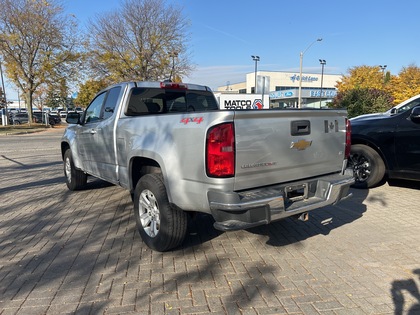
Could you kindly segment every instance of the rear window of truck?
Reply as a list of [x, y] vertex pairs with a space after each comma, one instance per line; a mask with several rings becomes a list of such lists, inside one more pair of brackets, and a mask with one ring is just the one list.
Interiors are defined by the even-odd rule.
[[132, 88], [128, 105], [125, 111], [126, 116], [132, 116], [175, 112], [179, 113], [186, 112], [192, 112], [211, 111], [218, 110], [218, 104], [212, 92], [192, 90], [176, 90], [153, 88]]

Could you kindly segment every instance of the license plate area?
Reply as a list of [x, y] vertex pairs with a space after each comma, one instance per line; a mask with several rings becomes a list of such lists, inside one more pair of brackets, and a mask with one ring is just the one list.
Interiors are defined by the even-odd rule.
[[285, 202], [288, 205], [298, 201], [301, 201], [308, 198], [308, 185], [306, 182], [305, 184], [293, 185], [287, 186], [284, 188]]

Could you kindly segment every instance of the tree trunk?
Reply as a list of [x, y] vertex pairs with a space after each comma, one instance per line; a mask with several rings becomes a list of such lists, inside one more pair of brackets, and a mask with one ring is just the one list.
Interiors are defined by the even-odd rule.
[[33, 121], [32, 116], [33, 118], [32, 111], [32, 106], [33, 96], [33, 92], [29, 91], [31, 90], [29, 88], [28, 91], [26, 93], [26, 100], [28, 116], [28, 121], [30, 125], [34, 122]]

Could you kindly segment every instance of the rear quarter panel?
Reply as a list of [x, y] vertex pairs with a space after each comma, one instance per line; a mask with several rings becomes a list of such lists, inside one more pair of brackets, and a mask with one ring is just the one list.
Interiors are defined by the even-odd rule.
[[221, 111], [210, 112], [156, 115], [120, 118], [117, 127], [117, 145], [118, 159], [122, 168], [129, 169], [131, 160], [137, 157], [143, 157], [153, 159], [160, 165], [165, 182], [170, 202], [185, 210], [208, 212], [209, 210], [206, 191], [214, 189], [219, 190], [233, 190], [234, 179], [216, 179], [207, 177], [205, 167], [205, 147], [207, 130], [214, 125], [224, 122], [233, 120], [233, 112]]

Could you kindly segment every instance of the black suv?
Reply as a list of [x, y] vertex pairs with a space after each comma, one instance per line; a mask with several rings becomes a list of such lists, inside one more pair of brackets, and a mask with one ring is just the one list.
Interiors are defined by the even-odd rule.
[[353, 187], [360, 188], [368, 188], [376, 186], [386, 179], [397, 179], [420, 180], [420, 94], [407, 100], [384, 113], [363, 115], [350, 119], [352, 131], [352, 144], [349, 165], [353, 170], [356, 182]]
[[[33, 116], [34, 122], [39, 123], [45, 123], [45, 116], [46, 114], [42, 112], [33, 112]], [[58, 123], [61, 123], [61, 118], [57, 115], [48, 114], [48, 122], [50, 125], [54, 125]]]

